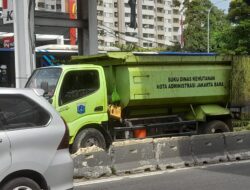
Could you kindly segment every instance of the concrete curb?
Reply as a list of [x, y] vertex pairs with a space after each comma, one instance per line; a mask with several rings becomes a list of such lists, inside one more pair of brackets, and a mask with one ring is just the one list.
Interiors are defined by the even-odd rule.
[[195, 163], [198, 165], [209, 164], [220, 163], [218, 162], [228, 161], [227, 156], [225, 149], [224, 136], [222, 133], [219, 134], [202, 135], [191, 136], [191, 142], [192, 152], [194, 157]]
[[221, 162], [230, 161], [250, 159], [250, 131], [245, 132], [212, 134], [204, 135], [198, 135], [190, 137], [178, 137], [154, 139], [134, 140], [117, 142], [113, 143], [108, 152], [105, 151], [97, 147], [93, 147], [81, 150], [72, 156], [74, 161], [74, 174], [75, 178], [84, 178], [89, 179], [94, 178], [98, 178], [102, 176], [109, 176], [113, 174], [117, 175], [121, 175], [149, 171], [153, 171], [158, 169], [163, 170], [174, 168], [179, 168], [197, 165], [212, 164]]
[[94, 148], [82, 149], [73, 155], [74, 165], [74, 176], [77, 178], [81, 178], [83, 177], [88, 179], [93, 178], [98, 178], [102, 176], [108, 176], [112, 175], [111, 164], [111, 158], [110, 154], [102, 149], [95, 147]]
[[112, 152], [112, 167], [115, 174], [118, 175], [129, 173], [137, 173], [147, 171], [155, 171], [157, 166], [157, 163], [156, 163], [154, 150], [153, 139], [144, 139], [146, 140], [127, 141], [115, 143], [114, 142], [111, 148]]
[[156, 158], [158, 166], [159, 169], [164, 170], [170, 168], [179, 168], [189, 166], [193, 166], [194, 164], [194, 160], [192, 156], [191, 147], [191, 141], [190, 137], [174, 137], [172, 138], [167, 138], [155, 139], [154, 141], [156, 154]]
[[225, 133], [225, 141], [226, 149], [228, 153], [228, 157], [230, 161], [250, 159], [250, 132], [248, 131], [241, 131], [243, 132], [239, 132]]

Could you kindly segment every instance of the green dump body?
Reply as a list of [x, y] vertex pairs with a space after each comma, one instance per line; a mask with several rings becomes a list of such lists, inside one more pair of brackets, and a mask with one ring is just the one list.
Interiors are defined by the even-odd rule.
[[231, 69], [231, 62], [230, 58], [218, 56], [185, 56], [153, 55], [130, 53], [109, 53], [104, 55], [83, 57], [77, 57], [73, 58], [73, 62], [86, 64], [87, 63], [103, 66], [106, 78], [109, 103], [121, 105], [123, 108], [133, 106], [131, 107], [146, 106], [178, 106], [194, 104], [192, 105], [213, 104], [226, 104], [229, 100], [230, 81]]

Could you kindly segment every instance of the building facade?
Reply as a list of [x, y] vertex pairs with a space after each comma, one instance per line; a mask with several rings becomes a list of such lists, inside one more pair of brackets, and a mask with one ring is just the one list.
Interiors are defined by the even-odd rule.
[[137, 0], [136, 9], [136, 18], [137, 26], [135, 29], [130, 27], [131, 12], [131, 8], [129, 4], [129, 0], [98, 0], [97, 14], [99, 33], [98, 37], [99, 41], [99, 46], [104, 47], [111, 46], [115, 46], [115, 44], [135, 44], [141, 47], [147, 48], [156, 47], [165, 47], [174, 43], [178, 41], [179, 37], [180, 23], [180, 7], [174, 7], [171, 0]]

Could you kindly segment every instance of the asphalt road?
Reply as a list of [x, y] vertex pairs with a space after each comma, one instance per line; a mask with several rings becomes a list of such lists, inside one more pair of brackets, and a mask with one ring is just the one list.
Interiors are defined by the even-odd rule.
[[244, 162], [225, 163], [216, 165], [212, 165], [204, 167], [200, 167], [183, 169], [164, 171], [140, 174], [121, 177], [115, 177], [104, 179], [98, 180], [94, 180], [75, 184], [75, 190], [250, 190], [250, 161], [242, 161]]

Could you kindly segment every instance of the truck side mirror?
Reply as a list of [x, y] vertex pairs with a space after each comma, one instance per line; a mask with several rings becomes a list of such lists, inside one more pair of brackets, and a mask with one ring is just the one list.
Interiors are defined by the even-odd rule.
[[48, 82], [46, 81], [42, 81], [41, 84], [41, 89], [45, 90], [44, 91], [44, 96], [48, 94], [49, 90]]

